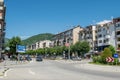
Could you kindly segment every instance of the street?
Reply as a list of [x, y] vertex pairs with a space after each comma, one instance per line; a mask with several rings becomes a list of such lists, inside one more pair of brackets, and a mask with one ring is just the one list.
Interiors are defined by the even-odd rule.
[[79, 66], [82, 68], [76, 68], [75, 65], [80, 64], [82, 65], [83, 63], [70, 64], [62, 63], [57, 61], [51, 60], [44, 60], [43, 62], [39, 62], [33, 61], [29, 63], [21, 65], [17, 65], [9, 66], [11, 68], [6, 72], [4, 77], [0, 78], [0, 80], [94, 80], [92, 79], [97, 80], [119, 80], [120, 78], [120, 73], [114, 72], [107, 72], [97, 71], [84, 69], [81, 67], [85, 67], [83, 66]]

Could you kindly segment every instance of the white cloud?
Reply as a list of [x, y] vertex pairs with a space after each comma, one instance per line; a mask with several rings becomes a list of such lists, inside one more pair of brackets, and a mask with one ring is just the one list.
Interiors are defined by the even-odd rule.
[[104, 24], [111, 22], [111, 20], [105, 20], [101, 21], [95, 24], [101, 25]]

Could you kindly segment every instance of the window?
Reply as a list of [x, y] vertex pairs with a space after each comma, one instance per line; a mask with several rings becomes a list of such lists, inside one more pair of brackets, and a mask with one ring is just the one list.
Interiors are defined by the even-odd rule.
[[105, 29], [106, 28], [103, 28], [103, 32]]
[[99, 38], [103, 36], [101, 35], [100, 33], [98, 36]]
[[105, 35], [104, 36], [105, 38]]
[[102, 40], [99, 40], [99, 43], [102, 43]]
[[106, 42], [109, 42], [109, 39], [106, 39]]
[[119, 27], [120, 27], [120, 24], [117, 24], [114, 26]]
[[104, 40], [104, 43], [106, 43], [106, 40]]
[[101, 32], [101, 29], [98, 29], [98, 32]]
[[118, 38], [117, 41], [120, 41], [120, 38]]
[[95, 41], [95, 45], [96, 44], [99, 42]]
[[118, 30], [117, 35], [120, 35], [120, 31], [119, 32]]
[[97, 36], [94, 37], [97, 39]]
[[120, 44], [118, 44], [119, 49], [120, 48]]

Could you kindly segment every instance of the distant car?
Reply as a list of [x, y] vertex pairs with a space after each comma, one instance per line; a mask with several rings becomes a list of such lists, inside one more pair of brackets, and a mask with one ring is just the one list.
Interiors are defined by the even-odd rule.
[[42, 57], [40, 56], [36, 56], [36, 61], [43, 61]]
[[26, 55], [25, 58], [27, 61], [31, 61], [33, 59], [28, 55]]

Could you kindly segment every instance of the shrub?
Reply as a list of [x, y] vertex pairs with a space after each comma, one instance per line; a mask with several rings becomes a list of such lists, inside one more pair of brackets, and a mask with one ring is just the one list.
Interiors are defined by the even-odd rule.
[[109, 48], [105, 48], [101, 55], [102, 63], [106, 64], [107, 63], [106, 60], [107, 57], [112, 57], [112, 53]]
[[93, 56], [92, 58], [94, 63], [101, 63], [102, 61], [101, 56]]

